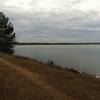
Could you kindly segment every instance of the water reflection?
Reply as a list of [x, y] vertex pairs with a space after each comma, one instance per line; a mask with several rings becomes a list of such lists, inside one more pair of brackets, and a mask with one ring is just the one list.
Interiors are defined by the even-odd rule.
[[39, 60], [43, 61], [44, 62], [48, 62], [48, 60], [53, 61], [56, 63], [54, 64], [62, 65], [64, 67], [68, 67], [73, 68], [79, 70], [83, 70], [83, 71], [95, 74], [100, 75], [100, 46], [98, 45], [70, 45], [71, 46], [67, 45], [64, 45], [60, 46], [62, 45], [57, 46], [53, 45], [40, 45], [42, 46], [36, 45], [28, 45], [26, 46], [16, 46], [15, 48], [16, 54], [29, 57]]

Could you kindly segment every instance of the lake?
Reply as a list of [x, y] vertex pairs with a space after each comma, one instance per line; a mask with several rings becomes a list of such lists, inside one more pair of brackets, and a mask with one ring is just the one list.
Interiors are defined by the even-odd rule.
[[32, 58], [36, 59], [40, 61], [43, 61], [45, 63], [49, 61], [47, 60], [53, 60], [56, 65], [60, 65], [64, 67], [73, 68], [80, 71], [84, 71], [88, 73], [93, 74], [100, 75], [100, 45], [19, 45], [15, 47], [15, 54], [23, 56]]

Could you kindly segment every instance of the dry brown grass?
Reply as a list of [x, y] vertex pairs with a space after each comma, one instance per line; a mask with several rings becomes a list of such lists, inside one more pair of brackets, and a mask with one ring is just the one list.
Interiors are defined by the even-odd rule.
[[[59, 92], [59, 96], [61, 94], [62, 99], [60, 98], [59, 100], [100, 100], [100, 81], [92, 77], [87, 75], [83, 75], [77, 72], [74, 72], [70, 70], [66, 70], [48, 65], [40, 63], [37, 61], [28, 59], [21, 57], [11, 56], [4, 54], [1, 53], [0, 55], [1, 55], [0, 57], [18, 66], [22, 69], [24, 69], [28, 71], [28, 72], [35, 73], [39, 76], [39, 80], [43, 83], [41, 88], [41, 83], [40, 85], [35, 83], [36, 80], [31, 81], [28, 77], [29, 76], [25, 77], [24, 76], [14, 69], [9, 67], [5, 64], [4, 63], [0, 63], [0, 100], [57, 100], [59, 99], [55, 97]], [[50, 90], [46, 90], [47, 83], [50, 87]], [[69, 97], [67, 98], [63, 98], [64, 96]], [[54, 92], [53, 90], [54, 88]]]

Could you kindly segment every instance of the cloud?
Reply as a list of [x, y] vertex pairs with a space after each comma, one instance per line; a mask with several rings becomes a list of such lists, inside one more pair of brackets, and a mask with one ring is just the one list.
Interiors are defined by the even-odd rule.
[[100, 5], [99, 0], [4, 0], [0, 0], [0, 8], [10, 19], [14, 25], [15, 26], [15, 30], [17, 34], [17, 37], [18, 41], [47, 41], [45, 42], [50, 41], [57, 42], [62, 41], [60, 42], [77, 41], [100, 41], [100, 37], [99, 33], [100, 29], [99, 30], [100, 24], [99, 25], [100, 17]]

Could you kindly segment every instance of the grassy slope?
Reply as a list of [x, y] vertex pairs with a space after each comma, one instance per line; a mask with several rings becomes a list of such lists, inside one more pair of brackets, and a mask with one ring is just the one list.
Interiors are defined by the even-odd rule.
[[[83, 74], [85, 75], [80, 74], [80, 73], [68, 70], [60, 69], [62, 68], [53, 67], [49, 65], [47, 65], [37, 62], [37, 61], [24, 58], [21, 57], [11, 56], [4, 54], [0, 53], [0, 57], [8, 60], [9, 61], [21, 66], [24, 68], [28, 69], [29, 71], [37, 73], [46, 81], [53, 86], [67, 95], [70, 96], [76, 100], [100, 100], [100, 81], [90, 76]], [[30, 81], [21, 76], [12, 69], [8, 68], [10, 67], [5, 67], [5, 65], [4, 64], [0, 64], [0, 100], [54, 100], [54, 98], [44, 90], [40, 87], [34, 84]]]

